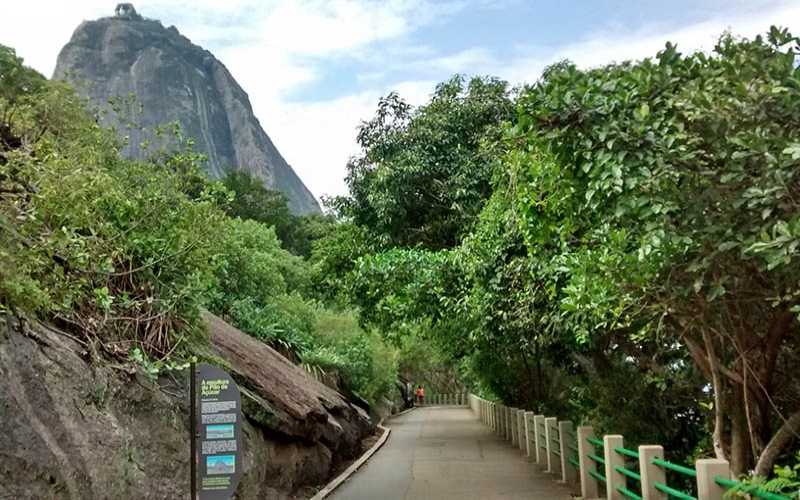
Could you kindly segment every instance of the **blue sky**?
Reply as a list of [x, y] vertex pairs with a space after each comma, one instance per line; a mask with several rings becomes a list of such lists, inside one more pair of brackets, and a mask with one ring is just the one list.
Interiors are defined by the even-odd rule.
[[[499, 76], [513, 83], [534, 82], [546, 65], [567, 58], [584, 67], [654, 55], [670, 39], [683, 51], [711, 49], [717, 37], [725, 30], [748, 37], [765, 32], [772, 23], [785, 26], [800, 34], [800, 3], [780, 0], [674, 0], [670, 2], [641, 1], [411, 0], [157, 0], [141, 0], [133, 4], [142, 15], [176, 26], [183, 34], [217, 55], [249, 95], [257, 117], [287, 160], [316, 196], [346, 193], [344, 179], [346, 159], [357, 152], [355, 134], [359, 121], [370, 118], [380, 96], [397, 89], [411, 104], [423, 104], [437, 83], [456, 73]], [[84, 0], [61, 2], [33, 0], [16, 3], [14, 15], [0, 17], [0, 43], [12, 46], [31, 65], [47, 75], [52, 73], [58, 52], [81, 21], [112, 14], [116, 1]]]

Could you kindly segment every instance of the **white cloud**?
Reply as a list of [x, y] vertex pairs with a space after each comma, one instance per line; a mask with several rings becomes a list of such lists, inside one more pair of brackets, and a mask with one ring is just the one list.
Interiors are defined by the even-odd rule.
[[[513, 83], [536, 80], [545, 66], [566, 57], [585, 67], [655, 55], [667, 40], [676, 42], [682, 51], [711, 48], [719, 35], [727, 29], [749, 37], [765, 31], [771, 24], [797, 23], [800, 18], [800, 4], [767, 0], [733, 0], [720, 4], [712, 16], [689, 25], [649, 24], [630, 32], [618, 25], [606, 25], [567, 45], [524, 45], [514, 48], [469, 47], [467, 32], [453, 51], [445, 53], [425, 36], [427, 29], [449, 21], [467, 9], [497, 9], [523, 0], [234, 0], [136, 0], [139, 13], [177, 26], [186, 37], [212, 51], [227, 67], [249, 95], [256, 115], [280, 151], [316, 196], [346, 194], [344, 178], [347, 158], [358, 152], [355, 137], [358, 123], [372, 117], [379, 97], [395, 89], [412, 105], [426, 102], [438, 82], [456, 73], [499, 76]], [[30, 0], [16, 3], [13, 16], [0, 17], [0, 42], [16, 48], [30, 65], [49, 75], [54, 67], [57, 54], [80, 21], [112, 14], [113, 3], [102, 0], [80, 0], [72, 2]], [[293, 91], [302, 85], [326, 88], [325, 71], [343, 62], [358, 63], [357, 88], [345, 95], [303, 102], [292, 100]]]
[[767, 31], [771, 25], [785, 26], [789, 23], [797, 24], [800, 19], [800, 3], [766, 5], [762, 2], [751, 2], [732, 10], [690, 25], [677, 27], [663, 23], [646, 25], [632, 32], [624, 32], [612, 29], [595, 31], [583, 39], [565, 46], [548, 48], [543, 46], [519, 47], [520, 51], [528, 51], [531, 55], [519, 57], [497, 74], [513, 82], [534, 82], [546, 66], [567, 58], [583, 68], [595, 67], [610, 63], [654, 57], [658, 51], [663, 49], [667, 41], [677, 44], [679, 52], [687, 53], [700, 50], [710, 52], [718, 39], [727, 30], [738, 36], [754, 37]]
[[362, 121], [370, 119], [374, 114], [379, 98], [396, 89], [411, 105], [420, 105], [427, 101], [436, 84], [436, 80], [403, 81], [393, 86], [350, 95], [328, 101], [310, 103], [264, 102], [257, 107], [257, 115], [263, 117], [262, 124], [280, 151], [309, 188], [317, 197], [347, 194], [345, 179], [347, 160], [359, 151], [355, 140], [357, 128]]
[[3, 5], [0, 17], [0, 43], [15, 48], [18, 54], [24, 58], [26, 64], [36, 69], [48, 77], [52, 74], [59, 51], [70, 38], [74, 30], [82, 21], [112, 14], [114, 6], [103, 0], [83, 0], [79, 2], [22, 1], [14, 2], [13, 8], [9, 5]]

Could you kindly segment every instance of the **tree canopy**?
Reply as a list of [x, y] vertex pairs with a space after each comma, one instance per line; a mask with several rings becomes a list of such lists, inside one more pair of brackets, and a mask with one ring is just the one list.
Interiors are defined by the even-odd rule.
[[[441, 85], [427, 105], [412, 111], [395, 94], [380, 103], [375, 119], [362, 127], [359, 139], [364, 152], [350, 166], [351, 197], [339, 205], [368, 243], [349, 245], [366, 253], [339, 272], [337, 282], [360, 311], [363, 323], [377, 326], [391, 338], [418, 330], [452, 360], [475, 387], [508, 403], [584, 419], [642, 442], [660, 442], [681, 460], [707, 453], [730, 459], [734, 471], [768, 475], [776, 459], [797, 445], [800, 395], [796, 377], [800, 280], [798, 261], [798, 175], [800, 167], [800, 71], [797, 64], [798, 40], [785, 30], [774, 28], [751, 40], [724, 34], [712, 53], [682, 54], [670, 43], [654, 58], [584, 70], [566, 61], [547, 67], [540, 80], [511, 97], [503, 87], [502, 110], [511, 99], [515, 113], [488, 113], [498, 120], [459, 121], [470, 133], [452, 125], [450, 118], [477, 109], [496, 109], [496, 94], [484, 93], [441, 107], [440, 100], [459, 79]], [[435, 207], [440, 187], [457, 198], [460, 186], [472, 191], [463, 216]], [[462, 164], [478, 174], [481, 183], [468, 188], [459, 184]], [[411, 207], [450, 228], [435, 227]], [[427, 129], [427, 133], [423, 152], [414, 149]], [[439, 177], [445, 164], [452, 174]]]

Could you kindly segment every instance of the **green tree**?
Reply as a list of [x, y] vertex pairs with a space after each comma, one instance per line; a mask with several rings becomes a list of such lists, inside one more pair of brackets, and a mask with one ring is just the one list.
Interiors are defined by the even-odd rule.
[[294, 254], [309, 258], [311, 254], [313, 241], [322, 237], [327, 231], [332, 221], [329, 216], [313, 213], [296, 216], [291, 213], [286, 195], [279, 191], [267, 189], [262, 182], [247, 171], [229, 169], [221, 181], [234, 195], [226, 210], [229, 215], [260, 222], [273, 226], [283, 248]]
[[796, 57], [797, 39], [774, 27], [767, 38], [748, 40], [724, 36], [711, 56], [700, 53], [683, 56], [669, 43], [656, 59], [582, 71], [567, 63], [555, 66], [521, 96], [519, 124], [508, 133], [515, 146], [506, 161], [520, 176], [516, 192], [521, 231], [542, 283], [553, 291], [550, 300], [561, 312], [553, 326], [591, 344], [608, 337], [639, 363], [661, 363], [658, 356], [671, 356], [669, 345], [680, 345], [714, 390], [714, 448], [717, 456], [729, 458], [735, 471], [744, 471], [757, 464], [758, 473], [767, 473], [777, 452], [785, 446], [786, 426], [800, 419], [781, 420], [798, 411], [798, 386], [785, 370], [798, 362], [791, 346], [797, 335], [798, 266], [795, 260], [797, 208], [795, 201], [799, 155], [795, 152], [800, 104]]
[[381, 100], [375, 118], [360, 125], [357, 140], [363, 151], [348, 164], [348, 182], [351, 197], [337, 199], [334, 204], [342, 214], [368, 229], [371, 238], [379, 245], [420, 246], [430, 249], [450, 248], [456, 245], [472, 226], [484, 203], [491, 193], [491, 175], [499, 156], [484, 153], [483, 143], [496, 141], [502, 134], [501, 124], [514, 116], [507, 83], [493, 78], [474, 78], [467, 82], [461, 75], [437, 86], [429, 103], [414, 110], [394, 92]]

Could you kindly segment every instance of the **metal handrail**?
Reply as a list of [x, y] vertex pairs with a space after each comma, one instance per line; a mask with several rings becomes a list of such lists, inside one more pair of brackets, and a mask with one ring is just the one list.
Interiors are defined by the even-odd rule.
[[595, 444], [595, 445], [603, 447], [604, 445], [603, 441], [591, 436], [587, 436], [586, 439], [589, 443]]
[[626, 468], [619, 466], [615, 466], [615, 470], [623, 474], [636, 480], [637, 481], [641, 482], [641, 478], [640, 474], [637, 473]]
[[731, 488], [737, 488], [758, 498], [765, 500], [789, 500], [789, 498], [785, 496], [769, 492], [765, 492], [754, 487], [750, 487], [746, 485], [732, 480], [717, 476], [714, 479], [717, 484]]
[[623, 447], [615, 447], [614, 450], [622, 454], [630, 456], [634, 458], [639, 458], [639, 454], [635, 451], [627, 449]]
[[602, 475], [591, 469], [588, 471], [590, 475], [591, 475], [604, 483], [606, 483], [606, 478]]
[[605, 465], [605, 461], [604, 458], [603, 458], [591, 453], [587, 454], [587, 457], [592, 459], [601, 464]]
[[697, 475], [695, 470], [663, 460], [664, 459], [654, 458], [653, 460], [653, 464], [661, 466], [666, 469], [681, 473], [692, 477], [696, 477]]
[[656, 482], [652, 484], [655, 488], [681, 500], [698, 500], [697, 498], [684, 492], [677, 490], [666, 485], [661, 483]]
[[632, 498], [636, 500], [642, 500], [642, 497], [635, 493], [622, 486], [617, 486], [616, 489], [627, 497]]

